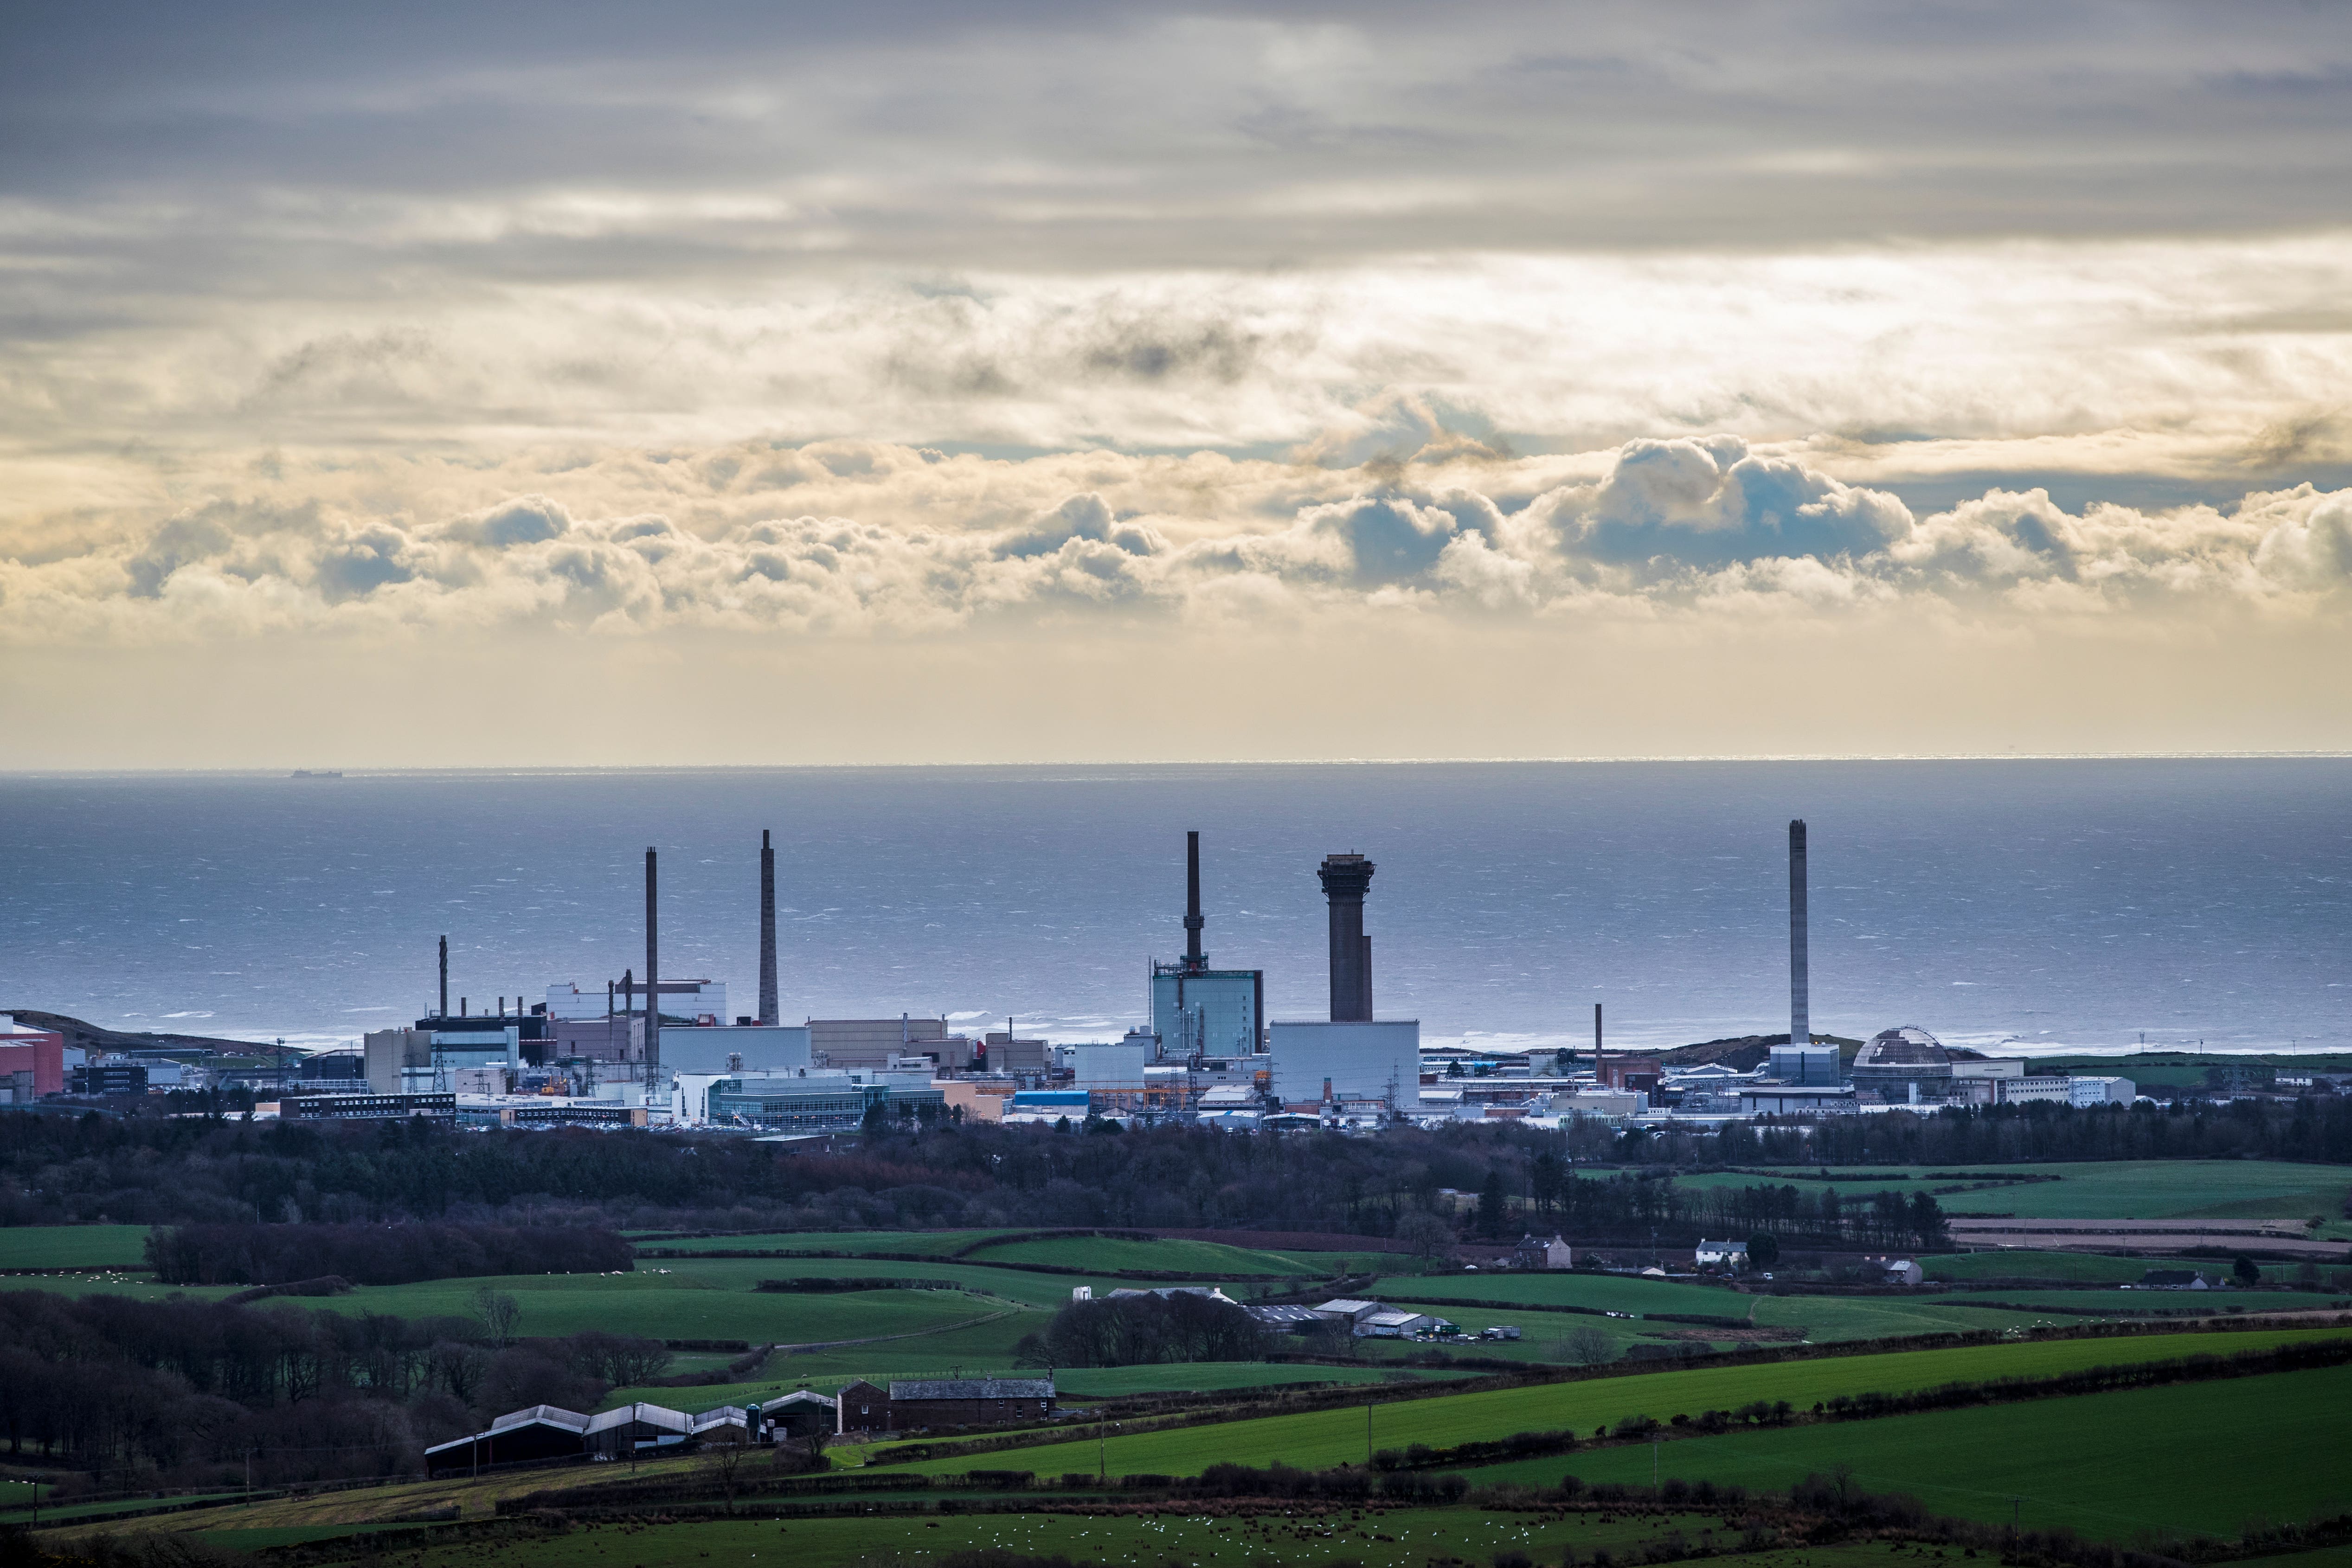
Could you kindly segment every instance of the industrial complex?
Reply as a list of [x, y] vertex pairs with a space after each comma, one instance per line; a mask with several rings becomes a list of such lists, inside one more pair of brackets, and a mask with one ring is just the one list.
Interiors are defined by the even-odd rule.
[[1897, 1025], [1864, 1042], [1818, 1037], [1811, 1029], [1806, 823], [1788, 825], [1790, 1028], [1707, 1061], [1673, 1066], [1655, 1055], [1608, 1050], [1598, 1003], [1590, 1050], [1486, 1048], [1423, 1043], [1419, 1020], [1376, 1016], [1368, 905], [1377, 866], [1360, 851], [1331, 853], [1316, 867], [1329, 924], [1328, 1016], [1268, 1018], [1263, 969], [1213, 966], [1205, 948], [1200, 833], [1187, 833], [1183, 956], [1148, 960], [1144, 1021], [1119, 1038], [1061, 1044], [1003, 1031], [959, 1032], [942, 1016], [782, 1020], [773, 838], [761, 835], [758, 1012], [730, 1016], [724, 981], [660, 973], [658, 853], [645, 851], [644, 965], [585, 988], [572, 978], [478, 1009], [462, 994], [451, 1006], [446, 936], [440, 941], [434, 1008], [407, 1026], [369, 1032], [356, 1047], [275, 1060], [274, 1072], [217, 1072], [198, 1051], [71, 1049], [61, 1033], [0, 1019], [0, 1097], [15, 1103], [100, 1099], [243, 1081], [259, 1114], [302, 1121], [425, 1117], [484, 1127], [589, 1127], [700, 1130], [784, 1140], [848, 1134], [882, 1123], [971, 1121], [1003, 1123], [1181, 1122], [1233, 1131], [1371, 1132], [1391, 1125], [1506, 1121], [1550, 1127], [1579, 1117], [1650, 1127], [1855, 1113], [1897, 1107], [2049, 1102], [2084, 1107], [2133, 1100], [2129, 1079], [2038, 1072], [2029, 1061], [1946, 1047], [1922, 1027]]

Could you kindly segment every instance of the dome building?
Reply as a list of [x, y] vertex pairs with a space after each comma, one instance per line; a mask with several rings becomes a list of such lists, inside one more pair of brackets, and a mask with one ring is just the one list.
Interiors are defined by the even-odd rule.
[[1852, 1066], [1850, 1079], [1858, 1091], [1874, 1090], [1888, 1102], [1944, 1098], [1953, 1075], [1950, 1055], [1933, 1035], [1915, 1026], [1881, 1030], [1860, 1048]]

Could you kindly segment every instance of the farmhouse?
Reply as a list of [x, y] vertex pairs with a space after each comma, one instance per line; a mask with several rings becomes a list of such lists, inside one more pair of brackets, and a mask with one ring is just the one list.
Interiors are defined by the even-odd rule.
[[2137, 1288], [2144, 1289], [2178, 1289], [2204, 1290], [2213, 1288], [2201, 1272], [2193, 1270], [2158, 1270], [2146, 1271]]
[[1570, 1268], [1572, 1263], [1571, 1248], [1559, 1235], [1554, 1235], [1547, 1238], [1529, 1234], [1523, 1237], [1515, 1248], [1511, 1259], [1513, 1268], [1533, 1270], [1559, 1270]]
[[862, 1380], [845, 1385], [836, 1396], [836, 1431], [899, 1432], [945, 1426], [992, 1425], [1051, 1416], [1056, 1394], [1052, 1377], [1037, 1379], [1002, 1379], [892, 1380], [886, 1388]]
[[1721, 1267], [1738, 1269], [1747, 1268], [1749, 1262], [1747, 1243], [1739, 1241], [1713, 1241], [1702, 1238], [1697, 1244], [1695, 1253], [1695, 1263], [1700, 1267]]

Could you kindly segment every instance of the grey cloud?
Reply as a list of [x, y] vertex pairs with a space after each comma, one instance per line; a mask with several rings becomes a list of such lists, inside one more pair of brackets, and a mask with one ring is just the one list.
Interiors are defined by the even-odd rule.
[[1098, 494], [1090, 493], [1068, 498], [1048, 514], [1006, 537], [997, 548], [1000, 555], [1010, 558], [1029, 558], [1057, 552], [1076, 541], [1107, 543], [1121, 552], [1133, 555], [1153, 555], [1168, 548], [1166, 539], [1149, 525], [1118, 520]]
[[1864, 556], [1904, 540], [1915, 526], [1909, 511], [1895, 496], [1846, 485], [1788, 459], [1750, 455], [1746, 443], [1732, 436], [1703, 438], [1635, 441], [1620, 453], [1608, 477], [1597, 485], [1551, 497], [1546, 509], [1557, 520], [1562, 548], [1570, 555], [1618, 565], [1661, 561], [1676, 567], [1712, 567], [1767, 558]]
[[135, 596], [154, 598], [172, 574], [189, 563], [215, 557], [230, 548], [235, 537], [217, 517], [217, 508], [173, 519], [163, 525], [123, 565]]
[[[562, 469], [570, 499], [535, 489], [440, 513], [381, 471], [348, 499], [224, 498], [70, 554], [0, 563], [8, 640], [231, 638], [291, 629], [504, 626], [593, 635], [646, 635], [677, 629], [805, 637], [928, 635], [1056, 617], [1280, 617], [1286, 625], [1404, 606], [1440, 616], [1619, 607], [1652, 617], [1783, 599], [1804, 614], [1909, 599], [1969, 605], [1973, 614], [2044, 616], [2066, 608], [2202, 614], [2228, 605], [2285, 615], [2336, 614], [2352, 594], [2352, 489], [2256, 491], [2234, 507], [2061, 509], [2044, 492], [1995, 490], [1920, 518], [1895, 500], [1730, 437], [1639, 441], [1584, 458], [1460, 464], [1419, 482], [1284, 463], [1114, 457], [928, 460], [913, 448], [765, 450], [765, 458], [832, 477], [824, 511], [779, 516], [714, 453], [616, 454]], [[1539, 483], [1560, 467], [1597, 468], [1597, 477]], [[332, 476], [299, 469], [280, 481], [295, 489]], [[1505, 508], [1496, 494], [1532, 489], [1528, 504]], [[1081, 468], [1097, 488], [1068, 487]]]
[[498, 549], [539, 542], [562, 537], [572, 526], [571, 515], [562, 503], [545, 496], [518, 497], [473, 517], [456, 521], [444, 531], [446, 538]]

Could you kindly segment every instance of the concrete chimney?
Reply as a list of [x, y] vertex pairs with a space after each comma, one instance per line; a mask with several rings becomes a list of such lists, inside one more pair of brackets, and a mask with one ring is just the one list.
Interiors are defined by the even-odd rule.
[[1802, 819], [1792, 820], [1789, 825], [1790, 1011], [1790, 1043], [1795, 1047], [1810, 1044], [1808, 900], [1807, 896], [1807, 826]]
[[448, 1016], [447, 1001], [448, 995], [448, 955], [447, 940], [446, 934], [439, 938], [439, 981], [436, 1016], [445, 1017]]
[[656, 874], [656, 850], [650, 846], [646, 853], [646, 932], [647, 973], [643, 984], [646, 997], [645, 1060], [644, 1080], [649, 1095], [658, 1083], [660, 1017], [658, 1001]]
[[1371, 1020], [1371, 984], [1369, 944], [1363, 931], [1363, 902], [1376, 867], [1365, 856], [1353, 852], [1327, 856], [1318, 871], [1329, 905], [1330, 1019], [1335, 1022]]
[[775, 910], [775, 860], [770, 830], [763, 829], [761, 859], [761, 901], [759, 1023], [772, 1026], [780, 1023]]
[[1188, 938], [1184, 971], [1189, 975], [1205, 972], [1206, 961], [1201, 936], [1205, 923], [1202, 910], [1199, 832], [1195, 830], [1187, 833], [1187, 860], [1188, 889], [1187, 910], [1183, 924]]

